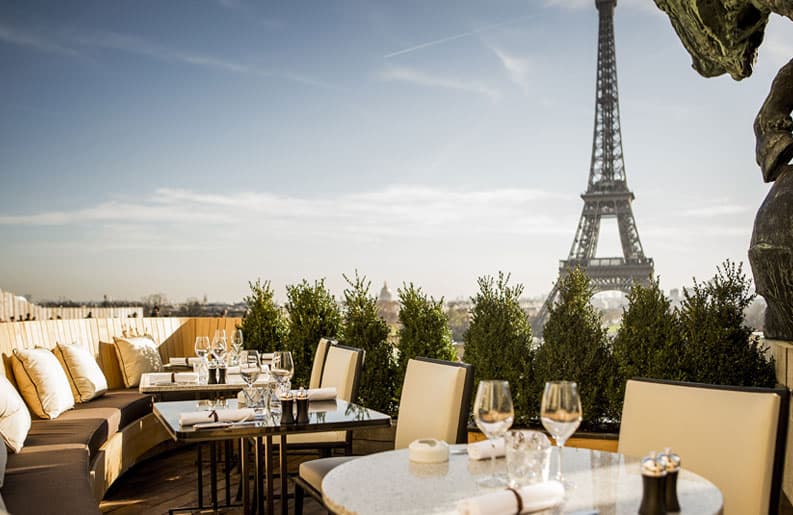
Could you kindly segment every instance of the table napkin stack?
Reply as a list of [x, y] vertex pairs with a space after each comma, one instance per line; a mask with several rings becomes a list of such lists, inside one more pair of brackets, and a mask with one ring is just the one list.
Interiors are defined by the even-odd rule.
[[505, 456], [505, 444], [503, 438], [499, 438], [494, 441], [486, 440], [468, 444], [467, 450], [469, 458], [475, 460], [480, 460], [489, 459], [494, 456], [497, 458]]
[[519, 505], [515, 494], [520, 495], [522, 506], [520, 513], [529, 513], [547, 509], [560, 504], [564, 499], [564, 487], [559, 481], [548, 481], [547, 482], [530, 485], [518, 488], [514, 491], [503, 490], [463, 500], [457, 506], [457, 515], [511, 515], [516, 513]]
[[252, 408], [243, 408], [241, 409], [222, 409], [207, 411], [199, 411], [180, 413], [179, 418], [179, 422], [180, 426], [188, 426], [200, 423], [221, 422], [238, 422], [244, 420], [251, 419], [255, 416]]

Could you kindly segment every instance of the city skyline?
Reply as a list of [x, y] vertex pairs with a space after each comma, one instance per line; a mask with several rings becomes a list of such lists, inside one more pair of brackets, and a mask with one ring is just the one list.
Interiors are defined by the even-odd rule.
[[[489, 5], [478, 2], [353, 2], [262, 6], [251, 1], [206, 1], [200, 2], [71, 3], [9, 2], [0, 4], [0, 66], [13, 72], [0, 85], [0, 174], [0, 239], [4, 246], [0, 289], [43, 299], [138, 299], [160, 291], [176, 302], [206, 294], [211, 300], [234, 302], [248, 294], [248, 281], [271, 280], [281, 302], [286, 284], [323, 278], [337, 297], [346, 285], [341, 274], [366, 274], [376, 295], [385, 280], [394, 289], [411, 281], [435, 297], [468, 298], [476, 292], [476, 277], [507, 271], [531, 298], [548, 292], [570, 247], [583, 203], [591, 153], [597, 43], [597, 15], [593, 0], [505, 1]], [[621, 0], [616, 8], [615, 25], [622, 130], [628, 185], [636, 195], [633, 208], [642, 242], [666, 291], [710, 278], [724, 258], [745, 262], [754, 215], [768, 190], [754, 161], [752, 122], [778, 68], [793, 56], [793, 31], [785, 21], [772, 17], [753, 76], [741, 82], [698, 77], [665, 15], [646, 0]], [[615, 221], [602, 225], [600, 256], [620, 255]]]

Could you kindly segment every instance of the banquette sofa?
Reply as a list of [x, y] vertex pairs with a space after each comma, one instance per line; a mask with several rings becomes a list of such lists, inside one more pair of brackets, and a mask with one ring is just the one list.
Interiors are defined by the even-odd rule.
[[[0, 434], [5, 442], [0, 448], [0, 507], [12, 515], [83, 514], [100, 513], [99, 504], [107, 489], [132, 465], [173, 445], [158, 421], [153, 417], [151, 396], [138, 393], [136, 386], [125, 387], [129, 368], [119, 350], [118, 341], [135, 343], [130, 334], [149, 336], [160, 361], [167, 362], [167, 357], [191, 355], [195, 336], [212, 334], [218, 327], [232, 331], [240, 319], [143, 318], [139, 319], [102, 319], [64, 320], [0, 323], [0, 344], [4, 365], [4, 377], [0, 377]], [[90, 361], [86, 378], [74, 377], [74, 357]], [[65, 372], [48, 370], [41, 363], [52, 365], [52, 354]], [[89, 391], [104, 378], [107, 389], [104, 393]], [[91, 383], [91, 369], [97, 378]], [[60, 399], [73, 399], [73, 405]]]

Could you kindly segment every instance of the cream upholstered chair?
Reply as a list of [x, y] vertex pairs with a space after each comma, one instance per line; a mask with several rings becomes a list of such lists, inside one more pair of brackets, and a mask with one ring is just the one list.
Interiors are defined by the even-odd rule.
[[662, 450], [668, 446], [681, 457], [682, 466], [707, 478], [720, 489], [724, 497], [724, 514], [731, 515], [777, 513], [783, 471], [788, 420], [789, 392], [785, 389], [733, 387], [643, 379], [634, 379], [627, 382], [618, 447], [620, 453], [640, 457], [652, 450]]
[[[467, 364], [424, 358], [409, 359], [403, 385], [395, 438], [395, 449], [406, 448], [413, 440], [421, 438], [437, 438], [452, 443], [465, 443], [467, 439], [467, 422], [473, 384], [473, 367]], [[302, 514], [304, 496], [306, 491], [322, 504], [321, 481], [330, 470], [355, 457], [345, 456], [318, 459], [302, 463], [299, 468], [299, 474], [295, 480], [295, 514]]]
[[[362, 365], [364, 360], [365, 353], [362, 349], [341, 345], [327, 341], [327, 347], [323, 361], [323, 369], [320, 375], [321, 379], [316, 388], [336, 387], [338, 399], [350, 402], [356, 398]], [[331, 431], [313, 433], [300, 433], [289, 436], [287, 442], [287, 449], [318, 449], [321, 456], [329, 456], [333, 449], [343, 449], [348, 456], [352, 451], [352, 431]], [[280, 439], [276, 436], [273, 441], [280, 444]]]
[[315, 353], [308, 388], [319, 388], [321, 384], [321, 380], [327, 353], [330, 346], [336, 343], [335, 341], [327, 338], [321, 338], [318, 343]]

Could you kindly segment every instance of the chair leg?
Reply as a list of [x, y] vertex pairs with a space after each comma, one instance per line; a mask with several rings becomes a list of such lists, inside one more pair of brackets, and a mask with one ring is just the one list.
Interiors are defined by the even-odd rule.
[[295, 515], [302, 515], [303, 511], [303, 505], [305, 494], [303, 487], [299, 484], [295, 483], [294, 486], [294, 511]]

